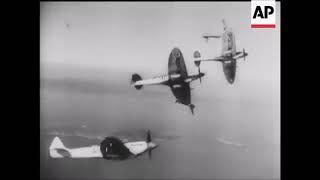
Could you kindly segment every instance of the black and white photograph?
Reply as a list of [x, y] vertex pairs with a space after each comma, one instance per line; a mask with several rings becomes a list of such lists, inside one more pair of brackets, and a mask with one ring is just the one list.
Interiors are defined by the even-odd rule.
[[269, 0], [270, 4], [263, 6], [250, 1], [236, 2], [102, 2], [40, 2], [40, 179], [240, 179], [280, 179], [280, 50], [281, 11], [279, 1]]

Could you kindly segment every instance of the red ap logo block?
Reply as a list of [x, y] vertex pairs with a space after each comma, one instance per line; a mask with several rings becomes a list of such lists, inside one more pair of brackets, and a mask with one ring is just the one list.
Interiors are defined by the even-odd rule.
[[276, 4], [275, 0], [252, 0], [251, 3], [251, 28], [275, 28], [276, 24]]

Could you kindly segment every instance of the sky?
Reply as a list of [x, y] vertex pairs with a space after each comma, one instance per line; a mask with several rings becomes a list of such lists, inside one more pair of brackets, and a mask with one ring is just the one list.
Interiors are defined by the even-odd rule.
[[[236, 36], [237, 49], [241, 51], [243, 47], [249, 54], [247, 62], [239, 61], [237, 71], [236, 82], [231, 89], [227, 84], [220, 63], [203, 63], [200, 69], [208, 75], [204, 78], [208, 88], [204, 89], [202, 94], [210, 93], [212, 88], [221, 95], [226, 94], [241, 96], [245, 98], [261, 99], [265, 101], [270, 96], [275, 97], [276, 101], [280, 101], [280, 13], [279, 2], [277, 6], [276, 29], [250, 29], [250, 2], [202, 2], [198, 3], [192, 2], [124, 2], [120, 3], [112, 2], [93, 3], [81, 2], [65, 2], [61, 3], [53, 2], [42, 2], [41, 6], [40, 19], [40, 60], [42, 77], [47, 73], [46, 67], [51, 67], [56, 64], [67, 65], [74, 67], [82, 67], [106, 71], [121, 72], [126, 77], [125, 84], [133, 73], [138, 73], [144, 78], [167, 74], [167, 63], [170, 51], [175, 47], [179, 47], [183, 54], [189, 74], [195, 74], [197, 70], [193, 63], [193, 52], [198, 49], [204, 58], [218, 56], [221, 48], [221, 41], [210, 40], [207, 44], [200, 36], [206, 33], [218, 34], [222, 32], [222, 18], [233, 29]], [[271, 89], [279, 92], [275, 95], [271, 94]], [[265, 93], [264, 97], [260, 96], [261, 91]], [[69, 71], [67, 75], [75, 72]]]
[[[89, 122], [88, 127], [125, 129], [130, 131], [130, 127], [134, 128], [151, 127], [159, 134], [176, 134], [182, 137], [177, 145], [172, 142], [164, 143], [158, 151], [158, 156], [170, 154], [170, 158], [162, 157], [155, 160], [154, 169], [162, 168], [162, 172], [152, 171], [155, 176], [147, 173], [146, 177], [160, 178], [166, 176], [178, 178], [185, 173], [195, 178], [257, 178], [261, 179], [272, 178], [279, 178], [280, 160], [280, 36], [280, 6], [277, 2], [276, 29], [250, 29], [250, 2], [119, 2], [40, 2], [40, 22], [41, 108], [41, 129], [62, 127], [79, 126], [84, 122]], [[193, 51], [199, 50], [203, 58], [218, 56], [221, 49], [221, 40], [211, 40], [207, 43], [200, 37], [206, 33], [217, 34], [222, 32], [222, 18], [232, 28], [235, 34], [237, 50], [245, 49], [248, 54], [246, 61], [238, 60], [236, 79], [233, 85], [227, 83], [220, 63], [212, 62], [202, 63], [201, 71], [206, 73], [201, 84], [197, 81], [192, 83], [192, 102], [196, 105], [194, 117], [187, 107], [176, 105], [175, 100], [169, 89], [164, 87], [144, 87], [141, 91], [137, 91], [128, 85], [132, 73], [138, 73], [144, 78], [167, 74], [167, 65], [170, 51], [175, 47], [179, 47], [183, 54], [189, 75], [197, 73], [197, 69], [193, 63]], [[241, 141], [241, 144], [266, 144], [252, 152], [252, 157], [221, 148], [215, 149], [217, 144], [213, 143], [208, 149], [202, 151], [203, 155], [194, 156], [195, 149], [185, 150], [190, 140], [197, 141], [196, 145], [203, 146], [209, 144], [198, 140], [205, 139], [212, 142], [221, 136], [232, 137]], [[187, 165], [184, 169], [179, 169], [179, 164], [189, 162], [209, 165], [204, 169], [193, 169]], [[140, 178], [144, 164], [134, 161], [122, 165], [130, 169], [130, 163], [142, 169], [135, 169]], [[172, 159], [174, 154], [176, 157], [170, 168], [166, 169], [163, 165]], [[109, 176], [99, 171], [102, 177], [123, 177], [116, 174]], [[45, 172], [55, 168], [48, 165]], [[227, 166], [232, 166], [233, 170], [225, 171]], [[127, 178], [137, 177], [129, 172]], [[264, 150], [272, 147], [276, 145], [276, 150]], [[247, 167], [240, 167], [242, 163], [247, 163]], [[210, 173], [208, 167], [215, 167]], [[224, 139], [219, 142], [230, 142]], [[204, 156], [211, 155], [210, 159]], [[182, 151], [182, 155], [176, 153]]]
[[[279, 69], [271, 69], [272, 65], [280, 62], [269, 59], [279, 59], [280, 51], [280, 28], [279, 17], [277, 20], [277, 29], [250, 29], [250, 3], [220, 3], [204, 2], [200, 3], [190, 2], [181, 3], [175, 2], [142, 3], [132, 2], [113, 3], [109, 2], [101, 3], [82, 3], [67, 2], [61, 3], [47, 2], [41, 4], [40, 29], [40, 59], [44, 62], [57, 62], [112, 68], [123, 70], [133, 70], [150, 69], [150, 72], [163, 73], [170, 51], [175, 47], [179, 47], [185, 56], [188, 69], [193, 68], [192, 55], [195, 50], [199, 50], [204, 58], [218, 55], [221, 44], [219, 40], [207, 43], [199, 37], [205, 33], [217, 34], [222, 32], [222, 19], [235, 30], [236, 38], [236, 43], [239, 49], [245, 48], [250, 53], [248, 58], [255, 60], [251, 64], [263, 72], [269, 70], [265, 73], [255, 73], [246, 69], [243, 73], [243, 78], [249, 79], [252, 74], [262, 77], [258, 79], [271, 77], [266, 73], [279, 75]], [[277, 8], [277, 18], [280, 15], [280, 8]], [[271, 47], [273, 51], [268, 51]]]

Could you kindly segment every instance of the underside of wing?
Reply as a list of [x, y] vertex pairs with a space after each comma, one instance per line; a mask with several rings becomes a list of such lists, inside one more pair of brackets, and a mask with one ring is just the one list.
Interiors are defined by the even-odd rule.
[[208, 39], [209, 38], [220, 38], [222, 36], [218, 35], [205, 35], [201, 37]]

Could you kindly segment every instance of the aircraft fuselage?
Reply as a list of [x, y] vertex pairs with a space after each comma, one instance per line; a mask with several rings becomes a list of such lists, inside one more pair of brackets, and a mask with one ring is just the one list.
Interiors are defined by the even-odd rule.
[[226, 60], [222, 61], [223, 72], [224, 72], [225, 77], [230, 84], [231, 84], [234, 82], [236, 74], [236, 65], [237, 63], [235, 58], [233, 58], [237, 55], [236, 52], [235, 38], [234, 34], [231, 29], [226, 27], [225, 30], [222, 35], [222, 49], [221, 56], [228, 60]]
[[149, 142], [144, 141], [128, 142], [124, 143], [119, 139], [115, 137], [107, 137], [102, 141], [100, 145], [94, 145], [86, 147], [74, 148], [66, 148], [58, 137], [55, 137], [49, 148], [50, 157], [55, 158], [102, 158], [110, 160], [123, 160], [131, 158], [134, 158], [143, 154], [147, 151], [150, 151], [158, 146], [154, 142], [148, 141]]
[[159, 76], [154, 78], [148, 79], [143, 80], [138, 74], [133, 74], [131, 82], [133, 86], [137, 89], [141, 89], [145, 85], [155, 85], [160, 84], [169, 86], [172, 92], [176, 99], [176, 102], [182, 104], [186, 105], [190, 107], [192, 114], [193, 112], [194, 106], [191, 102], [191, 91], [189, 83], [197, 79], [201, 79], [205, 74], [200, 72], [195, 75], [188, 75], [185, 63], [182, 52], [178, 48], [174, 48], [171, 52], [169, 56], [168, 63], [168, 74], [163, 76]]

